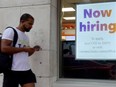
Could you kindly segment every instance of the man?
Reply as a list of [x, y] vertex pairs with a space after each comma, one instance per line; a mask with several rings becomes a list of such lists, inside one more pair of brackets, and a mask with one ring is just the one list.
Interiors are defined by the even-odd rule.
[[3, 33], [1, 45], [1, 51], [5, 53], [12, 54], [13, 54], [13, 60], [12, 64], [11, 71], [5, 72], [4, 75], [3, 83], [3, 87], [18, 87], [19, 83], [21, 86], [22, 87], [35, 87], [36, 78], [29, 65], [29, 60], [28, 56], [32, 55], [34, 52], [40, 50], [35, 48], [29, 47], [29, 40], [26, 34], [25, 33], [25, 32], [29, 32], [31, 29], [34, 23], [34, 18], [29, 14], [26, 13], [24, 14], [20, 17], [20, 21], [19, 26], [14, 29], [17, 31], [18, 35], [18, 39], [15, 47], [12, 47], [12, 43], [14, 34], [14, 31], [10, 28], [5, 30]]

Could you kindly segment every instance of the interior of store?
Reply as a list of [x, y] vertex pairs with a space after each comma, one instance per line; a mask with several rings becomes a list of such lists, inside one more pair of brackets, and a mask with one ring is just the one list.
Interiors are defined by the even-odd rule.
[[[75, 45], [76, 39], [75, 40], [76, 36], [76, 14], [79, 14], [77, 13], [76, 12], [76, 4], [83, 4], [94, 3], [107, 2], [116, 1], [114, 0], [61, 0], [62, 11], [61, 18], [62, 19], [61, 22], [62, 22], [61, 27], [62, 25], [61, 30], [62, 46], [62, 76], [60, 77], [69, 78], [82, 78], [86, 79], [84, 78], [95, 79], [116, 79], [116, 61], [96, 60], [98, 61], [94, 60], [75, 60], [75, 53], [76, 43]], [[78, 35], [77, 36], [78, 38]]]
[[67, 40], [72, 38], [73, 41], [75, 38], [76, 23], [76, 4], [81, 4], [94, 3], [107, 2], [112, 1], [116, 1], [114, 0], [61, 0], [62, 6], [61, 4], [62, 8], [62, 16], [61, 14], [62, 22], [62, 29], [61, 27], [62, 31], [62, 40], [66, 40], [67, 38]]

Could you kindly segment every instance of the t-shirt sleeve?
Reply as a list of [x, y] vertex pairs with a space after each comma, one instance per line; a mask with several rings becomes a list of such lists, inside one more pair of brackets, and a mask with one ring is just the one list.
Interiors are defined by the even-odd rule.
[[2, 39], [5, 39], [13, 41], [13, 38], [14, 34], [13, 29], [9, 28], [8, 28], [3, 32]]

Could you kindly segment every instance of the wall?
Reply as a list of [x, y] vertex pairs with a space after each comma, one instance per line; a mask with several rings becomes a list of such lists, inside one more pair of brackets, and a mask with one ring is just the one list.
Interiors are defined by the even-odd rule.
[[[42, 47], [42, 51], [38, 52], [37, 52], [32, 56], [30, 57], [30, 61], [33, 71], [36, 73], [37, 79], [36, 87], [116, 87], [116, 83], [115, 81], [97, 80], [92, 80], [74, 79], [58, 79], [58, 62], [57, 57], [58, 49], [57, 51], [58, 43], [57, 45], [58, 41], [57, 33], [58, 35], [57, 26], [57, 9], [56, 5], [57, 0], [0, 0], [0, 32], [4, 32], [3, 31], [6, 26], [17, 26], [19, 21], [19, 17], [22, 16], [20, 15], [27, 12], [33, 15], [35, 19], [35, 23], [30, 33], [28, 33], [30, 40], [31, 46], [38, 44]], [[0, 78], [0, 87], [2, 87], [2, 79], [3, 75], [1, 73]]]
[[[34, 72], [36, 73], [37, 79], [36, 87], [50, 87], [54, 80], [56, 80], [57, 68], [53, 68], [58, 66], [56, 65], [57, 55], [57, 35], [57, 9], [56, 0], [0, 0], [0, 32], [3, 32], [4, 28], [8, 26], [17, 26], [19, 23], [19, 17], [24, 13], [30, 13], [35, 18], [35, 22], [32, 30], [30, 31], [32, 32], [26, 33], [29, 35], [30, 41], [31, 46], [38, 44], [42, 47], [42, 51], [36, 53], [30, 57], [30, 63]], [[2, 76], [4, 75], [0, 75], [0, 87], [2, 87]]]

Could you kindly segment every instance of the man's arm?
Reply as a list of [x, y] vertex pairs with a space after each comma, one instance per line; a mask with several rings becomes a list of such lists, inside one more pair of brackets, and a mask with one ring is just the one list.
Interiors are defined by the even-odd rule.
[[35, 49], [33, 48], [27, 47], [23, 48], [19, 48], [13, 47], [11, 46], [12, 42], [11, 40], [3, 39], [2, 38], [1, 45], [1, 52], [3, 52], [8, 54], [12, 54], [20, 52], [28, 52], [30, 56], [31, 55], [35, 52]]

